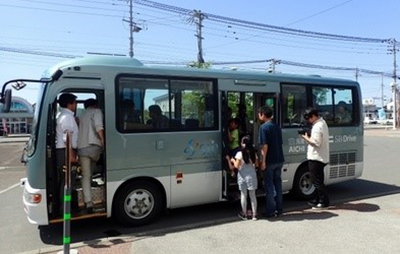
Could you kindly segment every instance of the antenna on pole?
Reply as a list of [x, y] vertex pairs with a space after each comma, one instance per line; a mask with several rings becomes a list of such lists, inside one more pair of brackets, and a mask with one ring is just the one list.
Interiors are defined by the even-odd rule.
[[127, 0], [127, 2], [129, 5], [129, 19], [123, 19], [123, 21], [129, 23], [129, 30], [130, 34], [129, 41], [129, 54], [130, 58], [133, 58], [134, 54], [133, 49], [134, 40], [133, 35], [134, 32], [139, 32], [143, 29], [137, 25], [138, 24], [133, 21], [133, 0]]

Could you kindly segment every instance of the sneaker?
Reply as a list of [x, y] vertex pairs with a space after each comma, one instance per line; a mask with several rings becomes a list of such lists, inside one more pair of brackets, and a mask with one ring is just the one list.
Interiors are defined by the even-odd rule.
[[329, 204], [319, 203], [311, 208], [316, 209], [325, 209], [329, 207]]
[[252, 219], [253, 221], [257, 221], [258, 220], [256, 216], [253, 216]]
[[240, 212], [239, 214], [238, 212], [238, 217], [242, 219], [243, 220], [247, 220], [247, 215], [242, 212]]

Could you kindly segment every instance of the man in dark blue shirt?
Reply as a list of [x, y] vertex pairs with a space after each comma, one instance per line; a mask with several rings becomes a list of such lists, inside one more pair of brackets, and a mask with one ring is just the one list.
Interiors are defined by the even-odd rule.
[[282, 184], [281, 174], [284, 160], [282, 144], [282, 132], [280, 127], [276, 123], [272, 122], [272, 109], [268, 106], [263, 106], [258, 110], [259, 119], [264, 123], [260, 126], [259, 135], [259, 144], [261, 148], [261, 169], [263, 172], [266, 196], [266, 212], [265, 216], [268, 218], [279, 216], [281, 216], [283, 211]]

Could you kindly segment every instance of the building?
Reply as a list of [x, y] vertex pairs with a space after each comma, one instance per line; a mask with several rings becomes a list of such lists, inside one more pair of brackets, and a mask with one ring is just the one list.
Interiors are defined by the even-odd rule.
[[1, 130], [8, 134], [26, 134], [31, 132], [32, 122], [33, 117], [34, 113], [34, 106], [32, 105], [26, 100], [20, 97], [12, 97], [11, 104], [10, 113], [0, 113], [0, 117], [3, 121], [0, 121], [0, 130]]
[[378, 118], [378, 108], [375, 103], [374, 100], [375, 99], [369, 98], [367, 99], [363, 99], [363, 111], [364, 119], [366, 123], [375, 123], [375, 122]]

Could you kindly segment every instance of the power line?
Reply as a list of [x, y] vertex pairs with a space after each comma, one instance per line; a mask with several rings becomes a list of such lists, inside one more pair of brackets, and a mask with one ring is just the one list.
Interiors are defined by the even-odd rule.
[[[205, 13], [209, 18], [211, 20], [232, 25], [236, 25], [251, 28], [278, 33], [298, 35], [299, 36], [305, 36], [323, 39], [336, 40], [352, 41], [361, 42], [380, 43], [387, 42], [389, 39], [372, 38], [342, 35], [325, 33], [295, 29], [280, 26], [276, 26], [255, 22], [248, 21], [244, 20], [207, 13]], [[137, 4], [144, 5], [149, 7], [172, 12], [187, 15], [191, 10], [183, 8], [147, 0], [137, 0], [135, 1]]]
[[77, 8], [81, 8], [95, 10], [99, 10], [112, 11], [121, 12], [121, 10], [117, 10], [108, 8], [104, 8], [91, 6], [86, 6], [69, 4], [57, 3], [44, 1], [36, 0], [19, 0], [17, 1], [22, 1], [32, 3], [38, 3], [50, 5], [60, 6]]
[[70, 11], [54, 9], [44, 8], [30, 7], [14, 5], [4, 4], [0, 4], [0, 6], [25, 9], [34, 10], [46, 11], [57, 12], [75, 14], [80, 14], [87, 15], [100, 16], [117, 18], [121, 18], [121, 16], [116, 15], [112, 15], [97, 13], [93, 13], [74, 11]]
[[354, 0], [350, 0], [343, 2], [339, 4], [324, 10], [320, 11], [316, 13], [306, 17], [290, 23], [285, 26], [290, 26], [292, 25], [300, 22], [311, 18], [319, 15], [323, 13], [325, 13], [331, 10], [339, 7], [353, 1]]
[[[243, 64], [266, 63], [270, 62], [274, 62], [274, 64], [279, 64], [288, 65], [306, 68], [321, 69], [328, 70], [351, 71], [357, 71], [369, 74], [377, 75], [381, 75], [387, 77], [392, 77], [392, 74], [384, 72], [365, 69], [363, 68], [341, 67], [322, 65], [303, 63], [285, 60], [267, 59], [262, 60], [235, 61], [227, 62], [212, 62], [212, 65], [222, 65]], [[38, 51], [12, 48], [8, 47], [0, 47], [0, 51], [27, 54], [45, 56], [51, 57], [66, 58], [78, 58], [83, 56], [77, 55], [63, 54], [50, 52]], [[183, 63], [189, 63], [189, 61], [185, 62], [167, 61], [155, 61], [147, 60], [146, 62], [154, 64], [165, 64], [172, 63], [175, 65], [183, 65]]]
[[362, 68], [346, 67], [341, 67], [322, 65], [303, 63], [291, 61], [283, 60], [269, 59], [266, 59], [262, 60], [256, 60], [242, 61], [220, 62], [212, 62], [212, 65], [221, 65], [242, 64], [264, 63], [272, 62], [276, 62], [274, 63], [279, 64], [308, 68], [318, 69], [331, 70], [346, 71], [350, 71], [354, 72], [357, 71], [369, 74], [380, 75], [382, 75], [386, 77], [392, 77], [392, 74], [390, 73], [378, 71], [370, 70]]
[[73, 55], [57, 53], [49, 52], [38, 51], [23, 49], [18, 49], [7, 47], [0, 47], [0, 51], [10, 52], [17, 53], [29, 54], [36, 55], [47, 56], [63, 58], [74, 58], [83, 57], [81, 56]]

